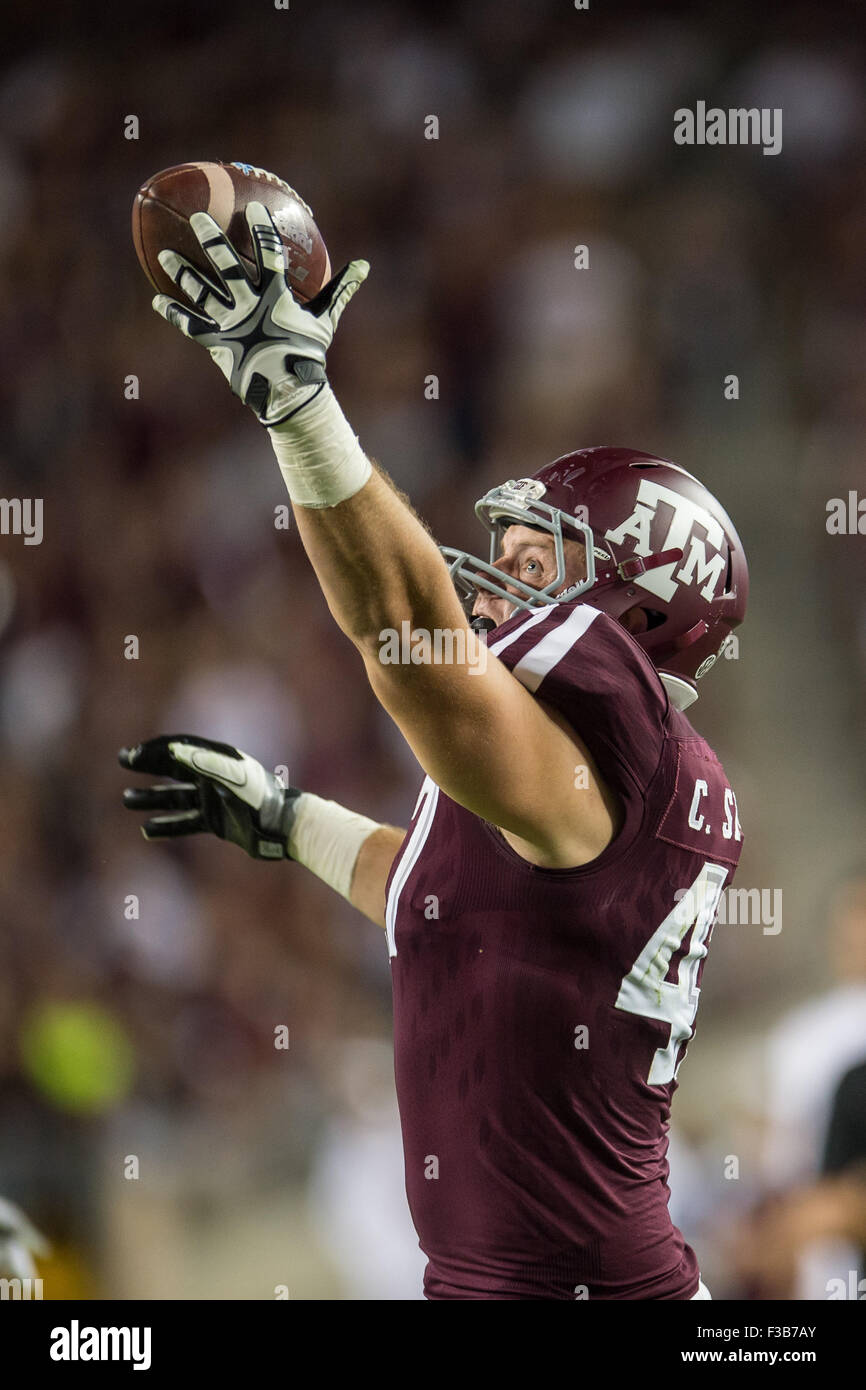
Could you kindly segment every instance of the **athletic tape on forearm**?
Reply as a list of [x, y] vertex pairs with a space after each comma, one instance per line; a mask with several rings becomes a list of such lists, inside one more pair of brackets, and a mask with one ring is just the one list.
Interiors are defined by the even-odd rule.
[[372, 832], [380, 828], [377, 822], [353, 812], [333, 801], [323, 799], [311, 793], [303, 792], [295, 801], [293, 823], [287, 839], [288, 851], [294, 859], [308, 868], [345, 898], [349, 898], [353, 872], [362, 845]]
[[332, 507], [356, 494], [370, 477], [372, 467], [327, 383], [316, 396], [288, 420], [268, 431], [290, 497], [294, 503], [311, 508]]

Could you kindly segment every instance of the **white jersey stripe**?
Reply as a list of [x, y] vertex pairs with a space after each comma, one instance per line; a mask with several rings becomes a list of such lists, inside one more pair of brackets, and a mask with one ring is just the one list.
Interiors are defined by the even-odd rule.
[[540, 622], [551, 613], [552, 605], [545, 605], [537, 610], [509, 634], [495, 641], [489, 648], [494, 655], [498, 654], [527, 631], [531, 627]]
[[600, 611], [589, 605], [580, 605], [573, 610], [565, 621], [544, 635], [537, 643], [512, 669], [512, 674], [531, 692], [535, 692], [545, 677], [585, 633], [593, 621], [600, 615]]
[[392, 879], [386, 905], [385, 918], [389, 957], [397, 955], [395, 935], [396, 929], [396, 916], [399, 897], [420, 855], [432, 825], [440, 789], [428, 775], [423, 782], [416, 807], [421, 806], [417, 821]]

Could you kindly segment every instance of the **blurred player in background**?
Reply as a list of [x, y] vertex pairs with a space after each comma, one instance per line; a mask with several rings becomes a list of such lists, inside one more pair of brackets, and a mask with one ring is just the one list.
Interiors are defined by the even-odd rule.
[[707, 1296], [695, 1256], [669, 1218], [666, 1149], [670, 1102], [696, 1014], [702, 968], [719, 900], [739, 860], [742, 837], [734, 794], [715, 755], [682, 714], [744, 613], [749, 582], [742, 547], [728, 516], [695, 478], [667, 460], [620, 448], [583, 449], [487, 493], [476, 509], [491, 538], [488, 560], [438, 548], [403, 496], [364, 455], [326, 380], [325, 355], [343, 308], [367, 274], [366, 262], [352, 262], [303, 309], [286, 288], [280, 241], [263, 206], [252, 202], [247, 213], [259, 270], [254, 284], [215, 222], [196, 223], [214, 271], [209, 280], [166, 247], [159, 260], [195, 308], [159, 295], [153, 304], [171, 322], [207, 348], [235, 391], [269, 431], [304, 546], [335, 620], [361, 653], [373, 691], [402, 732], [426, 775], [407, 830], [384, 825], [279, 780], [229, 744], [187, 735], [162, 736], [121, 752], [123, 766], [176, 781], [126, 792], [127, 806], [156, 812], [143, 829], [150, 839], [210, 830], [258, 857], [302, 862], [386, 931], [393, 981], [396, 1075], [409, 1203], [427, 1263], [424, 1292], [429, 1299], [688, 1299]]
[[734, 1257], [743, 1276], [762, 1298], [856, 1300], [866, 1299], [866, 1059], [845, 1072], [832, 1097], [829, 1126], [819, 1176], [768, 1201], [736, 1235]]
[[862, 1271], [864, 1238], [862, 1185], [866, 1180], [866, 1095], [863, 1084], [866, 1049], [866, 876], [860, 869], [844, 877], [836, 886], [829, 903], [826, 954], [835, 979], [828, 988], [784, 1014], [769, 1033], [765, 1060], [766, 1132], [763, 1156], [766, 1203], [743, 1230], [738, 1253], [741, 1271], [756, 1283], [764, 1297], [825, 1299], [834, 1282], [858, 1265]]
[[[12, 1281], [35, 1281], [38, 1273], [36, 1257], [43, 1258], [49, 1254], [51, 1248], [48, 1241], [33, 1225], [25, 1214], [18, 1206], [4, 1198], [0, 1197], [0, 1279]], [[4, 1291], [3, 1297], [9, 1297]]]

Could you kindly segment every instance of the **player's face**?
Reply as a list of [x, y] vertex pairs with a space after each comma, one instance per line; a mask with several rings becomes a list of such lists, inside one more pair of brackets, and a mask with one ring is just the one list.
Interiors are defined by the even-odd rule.
[[[557, 572], [554, 536], [530, 527], [513, 524], [503, 532], [501, 552], [494, 564], [504, 575], [514, 577], [534, 588], [541, 589], [555, 580]], [[473, 605], [472, 616], [490, 618], [498, 627], [514, 613], [516, 605], [480, 589]], [[564, 540], [566, 578], [562, 588], [567, 588], [586, 576], [585, 548], [581, 542], [574, 540]]]

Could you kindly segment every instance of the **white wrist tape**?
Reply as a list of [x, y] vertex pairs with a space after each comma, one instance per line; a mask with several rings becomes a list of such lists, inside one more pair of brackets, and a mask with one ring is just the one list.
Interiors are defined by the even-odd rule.
[[377, 822], [353, 812], [333, 801], [323, 799], [311, 793], [304, 792], [295, 800], [294, 820], [287, 842], [288, 851], [294, 859], [308, 868], [345, 898], [349, 898], [353, 872], [362, 845], [372, 832], [380, 828]]
[[327, 382], [313, 399], [288, 420], [268, 431], [291, 500], [300, 505], [313, 508], [332, 507], [352, 496], [362, 488], [372, 472], [372, 468]]

